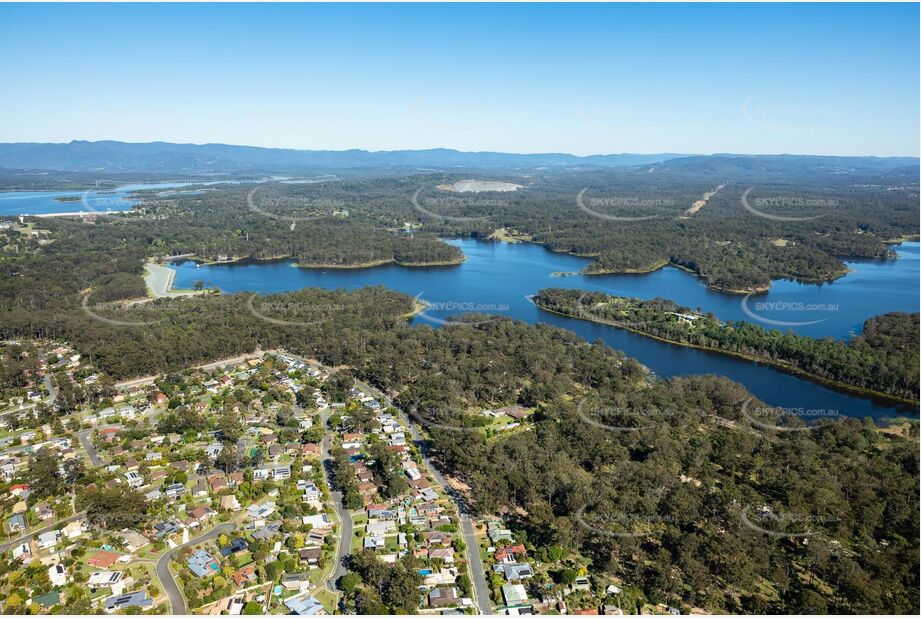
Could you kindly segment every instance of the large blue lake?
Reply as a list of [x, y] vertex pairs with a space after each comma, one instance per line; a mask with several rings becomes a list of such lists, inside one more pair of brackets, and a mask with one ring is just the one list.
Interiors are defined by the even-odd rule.
[[543, 287], [562, 287], [592, 290], [647, 299], [661, 296], [690, 307], [711, 311], [723, 320], [744, 320], [809, 336], [846, 338], [859, 331], [866, 318], [892, 311], [919, 311], [919, 243], [905, 243], [897, 247], [897, 260], [849, 262], [850, 274], [831, 284], [816, 285], [777, 280], [769, 293], [748, 298], [712, 292], [691, 274], [670, 267], [645, 275], [557, 276], [553, 273], [579, 271], [589, 260], [553, 253], [535, 245], [459, 241], [450, 241], [461, 248], [467, 257], [465, 264], [442, 268], [408, 268], [392, 266], [354, 270], [314, 270], [294, 267], [290, 262], [198, 266], [189, 260], [176, 265], [175, 288], [191, 288], [197, 279], [226, 292], [276, 293], [314, 286], [330, 289], [350, 289], [379, 284], [424, 299], [435, 307], [413, 321], [438, 326], [441, 320], [469, 308], [533, 323], [547, 323], [566, 328], [591, 341], [599, 339], [635, 358], [663, 377], [697, 374], [719, 374], [741, 383], [765, 402], [788, 408], [879, 419], [918, 410], [836, 391], [769, 367], [707, 352], [670, 345], [607, 326], [561, 317], [540, 310], [527, 298]]
[[192, 180], [184, 181], [128, 184], [109, 189], [96, 189], [85, 191], [0, 191], [0, 216], [9, 216], [91, 212], [121, 211], [128, 210], [140, 201], [133, 198], [137, 192], [152, 192], [159, 197], [164, 197], [201, 192], [203, 188], [219, 185], [261, 182], [272, 179], [284, 182], [295, 182], [283, 177], [273, 177], [248, 180], [221, 179], [217, 180]]

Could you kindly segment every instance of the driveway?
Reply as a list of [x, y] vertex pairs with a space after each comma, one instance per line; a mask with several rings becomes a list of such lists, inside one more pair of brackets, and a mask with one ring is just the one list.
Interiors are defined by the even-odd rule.
[[179, 615], [188, 613], [184, 597], [169, 568], [169, 564], [172, 556], [181, 549], [215, 538], [223, 534], [229, 534], [235, 530], [237, 524], [231, 523], [225, 523], [217, 526], [206, 533], [192, 539], [187, 543], [179, 546], [165, 553], [156, 563], [156, 573], [167, 596], [171, 607], [171, 614]]

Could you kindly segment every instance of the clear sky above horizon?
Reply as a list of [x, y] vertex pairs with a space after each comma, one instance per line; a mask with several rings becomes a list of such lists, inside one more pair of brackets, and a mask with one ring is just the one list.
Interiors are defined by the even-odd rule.
[[409, 149], [438, 147], [512, 152], [635, 153], [778, 153], [919, 156], [919, 8], [917, 4], [765, 5], [159, 5], [0, 5], [0, 142], [62, 142], [74, 139], [139, 141], [210, 142], [311, 149]]

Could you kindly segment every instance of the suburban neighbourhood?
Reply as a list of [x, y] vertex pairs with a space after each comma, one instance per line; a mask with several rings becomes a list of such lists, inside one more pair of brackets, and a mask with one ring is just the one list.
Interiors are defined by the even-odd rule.
[[[425, 437], [390, 397], [332, 368], [276, 350], [123, 384], [114, 384], [65, 346], [11, 341], [3, 342], [4, 366], [9, 374], [0, 408], [0, 506], [3, 518], [2, 596], [8, 613], [191, 613], [207, 615], [380, 613], [395, 607], [409, 614], [621, 614], [625, 610], [653, 614], [675, 612], [670, 608], [638, 604], [619, 582], [597, 579], [585, 563], [555, 547], [536, 547], [523, 531], [513, 531], [514, 517], [475, 519], [466, 512], [463, 484], [441, 476], [421, 447]], [[491, 431], [528, 430], [526, 407], [512, 406], [480, 412]]]

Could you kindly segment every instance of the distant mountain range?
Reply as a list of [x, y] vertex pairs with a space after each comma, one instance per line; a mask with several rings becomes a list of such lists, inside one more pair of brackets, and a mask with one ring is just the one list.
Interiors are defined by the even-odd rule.
[[182, 172], [186, 173], [268, 171], [295, 172], [299, 170], [381, 168], [416, 170], [484, 169], [505, 170], [530, 170], [544, 168], [577, 170], [653, 166], [657, 171], [693, 174], [785, 174], [794, 173], [844, 174], [863, 173], [917, 177], [919, 159], [910, 157], [858, 157], [775, 155], [692, 155], [672, 153], [648, 154], [616, 154], [581, 156], [560, 153], [522, 154], [491, 152], [465, 152], [449, 149], [379, 151], [353, 150], [338, 151], [281, 149], [219, 144], [129, 143], [114, 141], [74, 141], [67, 143], [0, 143], [0, 167], [12, 169], [32, 169], [83, 172]]
[[627, 154], [597, 155], [583, 157], [567, 154], [519, 154], [488, 152], [464, 152], [448, 149], [382, 151], [350, 150], [341, 151], [280, 149], [218, 144], [130, 143], [112, 141], [74, 141], [67, 143], [0, 143], [0, 167], [13, 168], [79, 171], [196, 172], [237, 172], [249, 170], [288, 170], [330, 168], [392, 167], [405, 168], [519, 168], [592, 166], [597, 167], [619, 167], [655, 163], [681, 155], [669, 153], [649, 155]]

